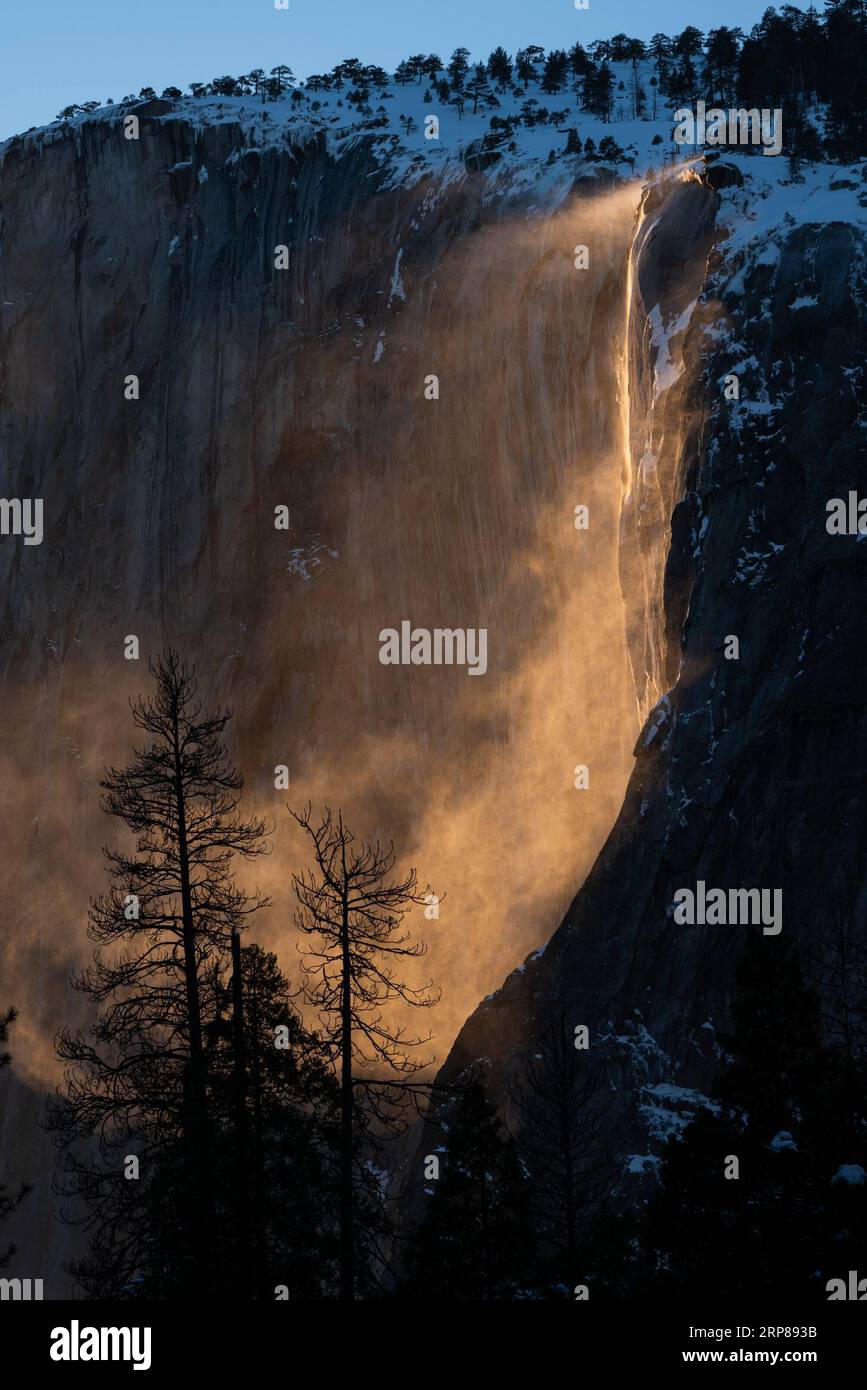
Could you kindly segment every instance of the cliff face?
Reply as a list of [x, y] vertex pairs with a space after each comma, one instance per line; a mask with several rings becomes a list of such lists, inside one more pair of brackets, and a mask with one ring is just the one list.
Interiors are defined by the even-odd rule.
[[[713, 1083], [717, 1031], [726, 1024], [734, 971], [746, 928], [738, 925], [678, 925], [672, 917], [673, 894], [702, 880], [709, 886], [781, 889], [782, 932], [806, 942], [809, 956], [840, 923], [864, 925], [867, 828], [859, 808], [864, 788], [867, 718], [860, 674], [867, 621], [862, 600], [867, 554], [863, 536], [827, 533], [827, 501], [846, 497], [863, 473], [864, 233], [847, 220], [797, 224], [792, 216], [746, 245], [743, 198], [736, 187], [719, 214], [715, 248], [708, 239], [709, 202], [691, 178], [677, 196], [692, 201], [676, 211], [676, 228], [692, 225], [694, 238], [685, 268], [670, 240], [676, 229], [651, 204], [637, 237], [632, 337], [632, 489], [624, 504], [622, 566], [638, 698], [656, 697], [635, 748], [635, 765], [620, 816], [595, 866], [546, 949], [532, 954], [468, 1020], [441, 1075], [448, 1081], [482, 1058], [489, 1087], [509, 1112], [508, 1089], [543, 1024], [562, 1008], [569, 1023], [589, 1025], [592, 1045], [606, 1051], [615, 1092], [609, 1141], [634, 1173], [677, 1113], [688, 1114]], [[654, 248], [674, 250], [667, 270]]]
[[[373, 139], [349, 139], [336, 151], [320, 130], [256, 144], [246, 126], [199, 122], [161, 102], [140, 109], [141, 140], [128, 142], [116, 117], [6, 144], [0, 165], [0, 447], [6, 497], [44, 498], [44, 543], [0, 542], [5, 882], [2, 995], [21, 1009], [12, 1040], [16, 1074], [0, 1114], [0, 1174], [37, 1183], [17, 1230], [21, 1271], [61, 1294], [68, 1237], [57, 1233], [49, 1191], [53, 1151], [35, 1123], [53, 1081], [52, 1032], [76, 1017], [66, 978], [87, 956], [85, 902], [102, 887], [97, 779], [103, 766], [129, 757], [128, 699], [145, 689], [144, 656], [171, 640], [197, 665], [206, 699], [235, 704], [231, 750], [247, 779], [251, 805], [277, 820], [274, 857], [256, 877], [276, 903], [255, 933], [292, 970], [289, 879], [300, 849], [287, 830], [284, 802], [332, 800], [362, 835], [388, 837], [446, 899], [428, 931], [428, 971], [446, 990], [436, 1029], [448, 1046], [475, 1000], [529, 949], [533, 954], [465, 1022], [441, 1074], [448, 1079], [485, 1057], [491, 1091], [503, 1101], [538, 1026], [560, 1007], [609, 1051], [621, 1097], [610, 1142], [627, 1151], [646, 1144], [640, 1106], [655, 1081], [706, 1090], [741, 939], [738, 927], [677, 927], [668, 913], [675, 889], [696, 883], [782, 889], [785, 932], [809, 933], [838, 913], [861, 914], [863, 703], [856, 681], [865, 620], [856, 603], [864, 546], [825, 532], [825, 501], [856, 486], [864, 241], [852, 221], [785, 224], [748, 246], [738, 177], [685, 176], [648, 190], [636, 219], [637, 186], [602, 188], [585, 167], [551, 181], [487, 152], [397, 172]], [[377, 634], [407, 618], [419, 626], [488, 629], [488, 674], [382, 667]], [[574, 790], [575, 765], [590, 764], [592, 794]], [[592, 870], [547, 948], [542, 945], [586, 872]], [[128, 634], [139, 636], [142, 661], [123, 659]], [[590, 530], [575, 531], [576, 505], [590, 506]], [[275, 791], [274, 768], [290, 768], [290, 791]], [[739, 376], [739, 400], [722, 392], [728, 374]], [[275, 529], [275, 507], [288, 507], [289, 530]]]
[[[147, 688], [146, 655], [173, 641], [198, 670], [204, 699], [236, 707], [229, 738], [252, 805], [276, 822], [273, 857], [255, 875], [275, 902], [254, 933], [294, 971], [290, 883], [302, 847], [289, 833], [285, 803], [339, 803], [359, 835], [389, 839], [445, 897], [425, 966], [446, 991], [436, 1030], [447, 1048], [472, 1005], [524, 951], [541, 942], [595, 856], [621, 801], [636, 725], [617, 575], [620, 450], [616, 340], [622, 330], [625, 254], [637, 196], [630, 188], [605, 192], [587, 175], [581, 197], [569, 198], [570, 177], [542, 190], [515, 180], [516, 166], [481, 174], [461, 161], [400, 177], [367, 138], [334, 152], [320, 131], [258, 146], [240, 125], [199, 123], [158, 102], [139, 108], [140, 140], [127, 141], [117, 115], [7, 143], [0, 167], [0, 437], [5, 496], [43, 499], [45, 536], [38, 547], [7, 536], [0, 542], [5, 886], [0, 997], [20, 1010], [12, 1041], [15, 1075], [0, 1114], [0, 1173], [37, 1185], [14, 1231], [21, 1271], [45, 1278], [48, 1297], [66, 1288], [60, 1266], [73, 1237], [54, 1228], [51, 1145], [36, 1123], [56, 1076], [51, 1041], [59, 1024], [87, 1020], [67, 978], [88, 956], [86, 901], [104, 885], [100, 845], [118, 832], [97, 810], [101, 768], [128, 760], [133, 733], [126, 702]], [[419, 626], [488, 629], [488, 672], [479, 680], [458, 669], [394, 669], [379, 664], [379, 631], [408, 619]], [[593, 797], [581, 801], [572, 787], [573, 765], [595, 759]], [[590, 532], [574, 530], [575, 505], [590, 506]], [[590, 269], [575, 270], [576, 244], [590, 245]], [[139, 637], [141, 660], [124, 659], [126, 636]], [[277, 766], [290, 768], [290, 790], [274, 789]], [[275, 528], [275, 507], [288, 508], [288, 529]]]

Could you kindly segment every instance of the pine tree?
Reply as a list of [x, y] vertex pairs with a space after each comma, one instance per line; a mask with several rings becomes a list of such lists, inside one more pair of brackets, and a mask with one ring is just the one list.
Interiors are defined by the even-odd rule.
[[665, 66], [670, 57], [672, 49], [671, 41], [665, 33], [658, 32], [652, 36], [649, 46], [649, 52], [659, 69]]
[[528, 49], [521, 49], [516, 52], [515, 63], [515, 70], [518, 81], [526, 85], [537, 80], [537, 74], [534, 62]]
[[576, 1050], [574, 1032], [562, 1013], [550, 1020], [534, 1044], [533, 1055], [512, 1090], [511, 1099], [516, 1112], [518, 1150], [531, 1184], [534, 1225], [550, 1278], [569, 1284], [576, 1281], [580, 1239], [586, 1234], [589, 1219], [613, 1174], [600, 1146], [600, 1130], [608, 1099], [605, 1076], [590, 1051]]
[[512, 59], [501, 45], [492, 51], [488, 60], [487, 70], [492, 80], [500, 91], [504, 91], [511, 81], [513, 69]]
[[422, 72], [433, 83], [443, 70], [443, 65], [442, 61], [437, 54], [430, 54], [425, 57], [422, 67]]
[[466, 92], [473, 102], [472, 115], [477, 114], [479, 100], [490, 97], [491, 91], [487, 78], [485, 64], [479, 63], [475, 68], [472, 76], [466, 86]]
[[579, 133], [576, 127], [570, 127], [567, 135], [566, 154], [574, 154], [581, 155], [582, 151], [582, 144]]
[[406, 60], [407, 71], [411, 79], [414, 79], [420, 86], [421, 80], [425, 73], [425, 64], [426, 60], [424, 54], [415, 54]]
[[338, 1174], [339, 1097], [333, 1075], [321, 1055], [320, 1040], [304, 1027], [275, 956], [255, 944], [241, 948], [237, 933], [233, 939], [233, 969], [216, 1016], [208, 1029], [214, 1136], [214, 1167], [218, 1178], [216, 1199], [221, 1238], [231, 1273], [226, 1296], [270, 1300], [279, 1286], [291, 1301], [333, 1296], [337, 1286], [337, 1227], [334, 1219]]
[[568, 56], [564, 50], [552, 50], [548, 55], [545, 61], [542, 80], [542, 89], [547, 93], [553, 94], [559, 92], [565, 84], [568, 72]]
[[797, 950], [780, 938], [750, 937], [737, 977], [728, 1060], [717, 1081], [711, 1106], [700, 1107], [681, 1137], [669, 1141], [664, 1154], [660, 1188], [649, 1203], [639, 1238], [643, 1268], [639, 1291], [654, 1297], [825, 1297], [825, 1281], [865, 1258], [867, 1190], [845, 1176], [866, 1167], [863, 1124], [859, 1135], [848, 1118], [836, 1056], [825, 1047], [820, 1034], [818, 994], [805, 983]]
[[600, 158], [613, 162], [618, 162], [624, 158], [624, 152], [614, 139], [610, 136], [604, 136], [600, 142], [599, 147], [599, 154]]
[[275, 82], [277, 86], [277, 94], [280, 95], [289, 88], [294, 80], [294, 76], [291, 67], [285, 64], [280, 64], [271, 69], [271, 77]]
[[463, 47], [459, 47], [454, 50], [446, 70], [452, 88], [456, 91], [462, 91], [469, 71], [469, 50]]
[[[101, 808], [131, 831], [134, 848], [106, 848], [110, 888], [91, 902], [89, 935], [96, 944], [93, 964], [73, 980], [73, 986], [101, 1009], [91, 1030], [93, 1044], [80, 1032], [62, 1032], [57, 1050], [66, 1067], [64, 1085], [50, 1120], [62, 1145], [60, 1190], [84, 1202], [91, 1249], [75, 1271], [88, 1292], [117, 1297], [144, 1274], [193, 1297], [219, 1275], [215, 1226], [215, 1203], [206, 1026], [215, 1018], [231, 965], [232, 937], [264, 903], [236, 886], [233, 876], [235, 856], [251, 860], [266, 851], [264, 823], [236, 814], [243, 781], [228, 759], [221, 740], [232, 710], [206, 715], [196, 696], [196, 680], [177, 654], [170, 651], [148, 667], [156, 687], [153, 697], [133, 703], [133, 723], [147, 738], [128, 767], [105, 772]], [[167, 1230], [177, 1231], [175, 1251], [166, 1259], [161, 1242]], [[123, 1176], [136, 1159], [140, 1177]]]
[[387, 87], [389, 79], [388, 74], [381, 66], [373, 66], [367, 69], [365, 77], [366, 82], [375, 87], [380, 93]]
[[505, 1131], [477, 1078], [472, 1078], [451, 1105], [455, 1113], [442, 1121], [446, 1134], [447, 1154], [444, 1173], [436, 1180], [425, 1217], [414, 1238], [408, 1257], [408, 1273], [403, 1292], [407, 1297], [429, 1300], [491, 1301], [512, 1298], [531, 1285], [534, 1273], [529, 1185], [523, 1173], [514, 1141]]
[[584, 87], [583, 106], [605, 122], [610, 120], [613, 97], [613, 79], [611, 70], [607, 63], [603, 63], [598, 69], [594, 69], [585, 76]]

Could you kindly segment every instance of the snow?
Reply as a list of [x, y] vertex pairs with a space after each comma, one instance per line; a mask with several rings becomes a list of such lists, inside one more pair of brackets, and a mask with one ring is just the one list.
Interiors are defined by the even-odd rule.
[[289, 562], [286, 568], [288, 572], [297, 576], [306, 582], [310, 582], [315, 571], [322, 567], [327, 562], [326, 558], [338, 559], [338, 551], [328, 547], [319, 541], [315, 539], [308, 548], [296, 547], [289, 551]]
[[638, 473], [642, 483], [646, 485], [656, 478], [656, 467], [658, 460], [658, 455], [649, 449], [646, 449], [638, 465]]
[[755, 264], [775, 266], [779, 263], [779, 251], [770, 234], [779, 228], [787, 232], [796, 226], [812, 223], [847, 222], [867, 229], [867, 208], [858, 203], [867, 186], [862, 183], [861, 188], [830, 190], [830, 184], [839, 180], [845, 166], [823, 163], [802, 167], [803, 184], [792, 184], [787, 177], [787, 161], [783, 158], [760, 158], [725, 154], [726, 161], [736, 165], [745, 177], [745, 187], [722, 190], [718, 221], [730, 229], [724, 244], [727, 253], [746, 248], [755, 253], [751, 258]]
[[768, 1146], [771, 1151], [776, 1152], [790, 1151], [793, 1152], [798, 1152], [798, 1146], [789, 1131], [780, 1131], [770, 1142]]
[[747, 584], [750, 588], [755, 588], [766, 579], [769, 565], [776, 554], [780, 553], [784, 549], [782, 545], [770, 542], [768, 551], [763, 552], [744, 547], [739, 554], [735, 563], [734, 577], [736, 582]]
[[759, 253], [754, 259], [754, 263], [761, 266], [766, 265], [775, 267], [779, 265], [780, 261], [780, 251], [778, 246], [773, 242], [769, 242]]
[[651, 331], [651, 342], [657, 349], [654, 371], [654, 402], [666, 390], [672, 386], [683, 373], [684, 365], [682, 359], [676, 363], [671, 356], [670, 346], [673, 340], [679, 335], [685, 332], [691, 319], [697, 301], [693, 300], [677, 318], [664, 325], [659, 304], [655, 305], [648, 315]]
[[656, 704], [648, 716], [641, 738], [642, 747], [649, 747], [656, 737], [660, 730], [670, 718], [672, 710], [670, 697], [666, 693]]
[[670, 1059], [647, 1028], [642, 1019], [638, 1010], [624, 1025], [625, 1031], [618, 1034], [612, 1033], [603, 1035], [599, 1041], [604, 1044], [616, 1044], [616, 1050], [625, 1060], [636, 1083], [644, 1085], [652, 1073], [667, 1072], [670, 1068]]
[[695, 1117], [698, 1110], [703, 1109], [719, 1115], [720, 1105], [695, 1089], [677, 1086], [670, 1083], [661, 1083], [642, 1088], [642, 1098], [639, 1110], [648, 1126], [650, 1137], [659, 1142], [680, 1138], [683, 1132]]
[[395, 297], [399, 298], [405, 302], [406, 296], [400, 273], [400, 266], [403, 254], [403, 248], [400, 248], [397, 253], [391, 281], [388, 303], [389, 307]]
[[[648, 179], [701, 164], [700, 151], [687, 154], [672, 142], [674, 104], [658, 100], [656, 117], [632, 119], [632, 64], [613, 63], [614, 101], [612, 120], [607, 123], [581, 109], [579, 97], [570, 89], [548, 94], [535, 82], [518, 91], [497, 92], [494, 109], [482, 104], [474, 115], [470, 99], [462, 114], [433, 91], [427, 103], [428, 79], [402, 86], [391, 80], [383, 94], [372, 87], [365, 109], [347, 101], [348, 92], [290, 89], [278, 100], [265, 102], [254, 96], [164, 99], [166, 114], [142, 117], [159, 122], [187, 122], [192, 150], [197, 136], [208, 127], [229, 127], [236, 141], [226, 163], [237, 163], [247, 150], [298, 149], [321, 139], [334, 158], [364, 148], [382, 189], [434, 177], [427, 197], [434, 205], [452, 181], [467, 178], [464, 159], [469, 147], [492, 133], [491, 118], [517, 118], [528, 101], [549, 112], [549, 123], [517, 126], [499, 147], [502, 157], [483, 174], [484, 200], [532, 194], [527, 214], [549, 215], [568, 198], [576, 177], [592, 176], [605, 165], [564, 152], [570, 128], [576, 128], [582, 143], [612, 137], [625, 153], [616, 170], [622, 178]], [[790, 181], [787, 159], [721, 149], [721, 158], [741, 170], [745, 187], [722, 190], [719, 221], [727, 230], [726, 251], [731, 255], [746, 249], [758, 264], [774, 266], [780, 258], [773, 232], [812, 222], [844, 221], [864, 228], [867, 221], [866, 165], [815, 164], [802, 166], [803, 182]], [[14, 140], [46, 146], [71, 136], [79, 143], [88, 127], [117, 123], [143, 103], [136, 101], [57, 121], [0, 145], [0, 162]], [[642, 62], [636, 70], [652, 113], [651, 62]], [[667, 355], [658, 370], [660, 391], [680, 372]], [[392, 280], [391, 298], [403, 296], [399, 259]], [[425, 117], [438, 117], [438, 138], [426, 139]], [[180, 170], [202, 163], [199, 151], [172, 167]], [[659, 327], [666, 344], [677, 331], [673, 325]], [[201, 165], [196, 176], [202, 184], [215, 172]], [[728, 289], [736, 293], [740, 282], [736, 275]], [[303, 99], [293, 102], [293, 90]]]
[[867, 1182], [867, 1171], [859, 1164], [845, 1164], [840, 1167], [831, 1179], [832, 1184], [844, 1183], [851, 1186], [861, 1186]]
[[661, 1160], [659, 1156], [651, 1154], [644, 1155], [627, 1155], [626, 1160], [626, 1172], [642, 1175], [649, 1169], [655, 1176], [661, 1166]]

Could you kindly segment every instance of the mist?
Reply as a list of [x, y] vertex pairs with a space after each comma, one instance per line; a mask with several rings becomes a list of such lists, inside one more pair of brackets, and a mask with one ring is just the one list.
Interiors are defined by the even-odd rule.
[[[149, 689], [145, 656], [172, 642], [196, 669], [205, 703], [234, 705], [228, 745], [247, 781], [245, 801], [274, 824], [273, 854], [255, 865], [255, 882], [274, 899], [253, 932], [296, 978], [290, 874], [304, 864], [305, 846], [285, 806], [340, 806], [357, 837], [395, 842], [399, 868], [412, 864], [441, 901], [437, 920], [412, 919], [430, 950], [418, 969], [442, 990], [429, 1057], [442, 1059], [466, 1016], [533, 949], [545, 943], [592, 863], [620, 807], [637, 727], [617, 569], [623, 442], [618, 433], [618, 356], [612, 339], [623, 332], [623, 273], [638, 195], [628, 187], [594, 198], [575, 199], [551, 217], [506, 218], [455, 241], [440, 260], [403, 260], [391, 282], [393, 311], [371, 360], [370, 333], [304, 344], [303, 371], [328, 387], [315, 407], [317, 429], [340, 433], [329, 459], [316, 458], [302, 421], [283, 423], [272, 469], [254, 501], [204, 521], [202, 544], [219, 552], [200, 572], [166, 577], [160, 622], [151, 601], [121, 613], [110, 643], [90, 592], [62, 649], [44, 652], [36, 702], [7, 687], [6, 727], [16, 729], [5, 771], [6, 843], [14, 846], [4, 934], [5, 990], [19, 1009], [14, 1067], [26, 1082], [45, 1088], [57, 1082], [52, 1033], [80, 1009], [66, 978], [87, 957], [86, 902], [104, 886], [100, 845], [119, 833], [97, 809], [102, 766], [128, 759], [135, 737], [127, 702]], [[487, 671], [474, 681], [462, 667], [382, 666], [378, 632], [405, 619], [420, 626], [488, 629]], [[183, 621], [180, 589], [209, 612], [205, 623]], [[123, 660], [122, 636], [140, 634], [141, 661]], [[273, 508], [289, 507], [290, 532], [274, 530]], [[575, 269], [574, 247], [588, 246], [590, 269]], [[278, 766], [289, 768], [289, 791], [273, 787]], [[222, 574], [217, 595], [204, 593], [213, 566]], [[423, 396], [430, 373], [438, 378], [439, 399]], [[587, 529], [575, 529], [578, 505], [590, 511]], [[168, 524], [185, 529], [183, 498]], [[587, 766], [589, 786], [576, 789], [576, 768]], [[259, 575], [254, 595], [243, 590], [250, 574]]]

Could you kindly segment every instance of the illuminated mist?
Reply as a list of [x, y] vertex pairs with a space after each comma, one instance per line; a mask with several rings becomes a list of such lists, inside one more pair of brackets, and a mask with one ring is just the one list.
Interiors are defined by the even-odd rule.
[[[127, 558], [95, 504], [88, 528], [36, 583], [53, 584], [41, 652], [19, 650], [6, 691], [4, 836], [10, 849], [3, 934], [6, 991], [21, 1013], [15, 1036], [15, 1072], [37, 1089], [56, 1084], [52, 1034], [81, 1006], [66, 984], [69, 970], [88, 958], [87, 898], [104, 887], [100, 845], [118, 831], [97, 809], [102, 765], [127, 761], [134, 736], [126, 701], [149, 688], [144, 664], [122, 660], [123, 635], [140, 634], [143, 656], [171, 640], [197, 669], [205, 701], [235, 705], [229, 748], [247, 781], [247, 803], [276, 823], [272, 857], [255, 865], [255, 881], [275, 899], [253, 933], [297, 980], [290, 877], [303, 863], [304, 846], [285, 804], [339, 805], [359, 838], [394, 839], [400, 860], [444, 898], [438, 921], [410, 920], [430, 948], [418, 971], [443, 989], [442, 1004], [421, 1020], [436, 1036], [426, 1055], [442, 1060], [467, 1013], [530, 951], [547, 940], [596, 855], [620, 808], [638, 725], [618, 578], [618, 529], [624, 473], [621, 415], [626, 248], [632, 234], [638, 191], [635, 186], [572, 202], [549, 217], [506, 217], [390, 266], [377, 291], [356, 288], [330, 333], [324, 306], [307, 305], [304, 337], [289, 353], [256, 362], [255, 405], [217, 415], [222, 435], [206, 504], [189, 478], [199, 426], [214, 414], [214, 386], [191, 347], [178, 367], [178, 397], [190, 417], [174, 441], [176, 490], [144, 499], [136, 546], [151, 546], [148, 560]], [[379, 630], [407, 619], [421, 626], [488, 628], [488, 672], [471, 679], [464, 668], [384, 667], [379, 662]], [[236, 329], [220, 343], [222, 402], [243, 396], [251, 368], [241, 313]], [[189, 339], [204, 355], [221, 325], [204, 325]], [[274, 530], [274, 506], [289, 506], [293, 532]], [[291, 790], [274, 791], [274, 767], [289, 766]], [[55, 594], [60, 571], [76, 575], [73, 594]], [[573, 247], [590, 247], [590, 270], [575, 269]], [[424, 379], [439, 377], [440, 400], [424, 400]], [[590, 530], [575, 530], [577, 505], [590, 507]], [[589, 766], [589, 790], [573, 786], [578, 764]], [[445, 194], [435, 186], [424, 195], [430, 208]], [[82, 512], [95, 494], [83, 483]]]

